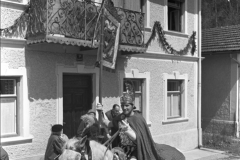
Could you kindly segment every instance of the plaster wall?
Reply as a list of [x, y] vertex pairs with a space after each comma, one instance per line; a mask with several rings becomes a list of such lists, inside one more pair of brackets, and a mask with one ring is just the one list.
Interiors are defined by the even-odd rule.
[[[103, 73], [103, 99], [104, 111], [111, 109], [113, 103], [119, 103], [119, 78], [118, 71], [123, 70], [128, 73], [132, 69], [137, 69], [141, 72], [150, 72], [151, 79], [150, 84], [150, 120], [152, 123], [150, 129], [153, 136], [156, 142], [170, 144], [182, 150], [190, 150], [197, 146], [196, 121], [196, 107], [194, 104], [194, 90], [196, 83], [194, 80], [195, 70], [193, 62], [185, 62], [166, 60], [160, 60], [137, 58], [128, 58], [123, 57], [118, 58], [117, 67], [118, 72], [112, 73], [105, 71]], [[56, 123], [57, 80], [56, 71], [56, 64], [62, 64], [70, 66], [74, 66], [77, 50], [76, 52], [68, 53], [63, 50], [60, 52], [41, 51], [40, 48], [44, 48], [44, 44], [35, 51], [34, 46], [28, 47], [25, 49], [20, 49], [2, 48], [1, 52], [2, 54], [1, 63], [8, 63], [10, 68], [24, 67], [28, 68], [28, 96], [30, 112], [30, 134], [34, 136], [33, 141], [29, 143], [4, 147], [9, 154], [11, 159], [23, 158], [35, 155], [44, 155], [47, 140], [50, 134], [50, 125]], [[188, 87], [188, 107], [187, 116], [190, 121], [164, 125], [162, 124], [163, 116], [163, 73], [171, 73], [176, 70], [183, 74], [188, 74], [189, 78]], [[93, 65], [97, 57], [84, 55], [84, 61], [85, 65]], [[196, 141], [190, 143], [186, 143], [186, 139], [190, 136]], [[62, 45], [58, 45], [59, 50], [61, 50]]]
[[[213, 56], [205, 56], [202, 65], [202, 78], [203, 76], [202, 85], [202, 119], [203, 121], [202, 126], [203, 132], [210, 133], [226, 135], [234, 135], [234, 122], [236, 106], [236, 98], [234, 98], [234, 92], [236, 94], [235, 89], [236, 91], [236, 84], [237, 80], [233, 81], [234, 76], [233, 75], [234, 67], [229, 55], [217, 55]], [[237, 69], [237, 67], [234, 68]]]
[[[117, 73], [112, 73], [105, 71], [103, 73], [103, 99], [104, 111], [109, 110], [114, 103], [119, 103], [119, 78], [118, 71], [122, 71], [129, 72], [133, 69], [137, 69], [141, 72], [150, 72], [151, 79], [150, 84], [150, 112], [149, 110], [151, 124], [150, 129], [155, 141], [159, 143], [164, 143], [169, 144], [183, 150], [190, 150], [197, 147], [197, 123], [196, 119], [197, 115], [196, 96], [196, 62], [188, 62], [172, 60], [148, 59], [132, 57], [133, 58], [120, 57], [117, 62]], [[81, 53], [78, 47], [67, 47], [63, 45], [59, 45], [51, 44], [51, 47], [43, 45], [35, 45], [23, 47], [5, 47], [1, 46], [1, 63], [8, 64], [9, 68], [13, 69], [17, 69], [21, 67], [27, 68], [28, 88], [28, 94], [30, 122], [30, 134], [34, 137], [31, 143], [27, 143], [5, 146], [4, 147], [10, 155], [10, 159], [25, 159], [37, 160], [42, 159], [42, 155], [44, 154], [50, 132], [50, 124], [56, 124], [57, 114], [57, 86], [56, 65], [61, 64], [71, 66], [75, 65], [76, 53]], [[186, 122], [162, 125], [163, 115], [163, 89], [163, 73], [167, 73], [171, 74], [174, 71], [178, 71], [182, 74], [188, 74], [189, 78], [188, 87], [188, 101], [187, 116], [189, 120]], [[163, 1], [155, 0], [150, 0], [150, 26], [152, 27], [155, 21], [160, 21], [164, 27], [164, 8]], [[1, 7], [1, 29], [12, 25], [22, 12], [22, 10], [4, 7]], [[185, 36], [180, 36], [166, 35], [167, 40], [171, 46], [177, 50], [184, 49], [189, 39]], [[194, 4], [197, 1], [188, 0], [188, 21], [187, 32], [190, 36], [194, 28], [195, 22]], [[149, 51], [157, 52], [161, 54], [166, 54], [163, 50], [156, 40], [155, 40], [149, 48]], [[95, 64], [96, 56], [88, 56], [84, 55], [84, 65], [89, 66]], [[150, 32], [145, 31], [145, 42], [149, 39]]]
[[[169, 43], [174, 49], [179, 50], [183, 49], [187, 44], [188, 42], [188, 38], [192, 35], [193, 31], [197, 31], [195, 27], [197, 25], [196, 16], [197, 15], [196, 10], [197, 10], [196, 6], [197, 1], [195, 0], [188, 0], [187, 3], [187, 8], [186, 21], [187, 25], [185, 26], [186, 28], [186, 33], [184, 33], [176, 34], [179, 32], [169, 31], [165, 33], [166, 37], [166, 38]], [[164, 1], [166, 0], [150, 0], [150, 27], [153, 27], [155, 21], [160, 21], [161, 24], [163, 28], [164, 28], [167, 17], [164, 12], [165, 8], [167, 7]], [[163, 50], [161, 44], [160, 46], [157, 40], [158, 36], [157, 36], [155, 41], [151, 43], [151, 44], [148, 49], [149, 52], [153, 51], [154, 52], [166, 53]], [[152, 32], [147, 31], [145, 31], [145, 41], [146, 43], [149, 38]], [[179, 36], [174, 36], [173, 34], [177, 35]]]

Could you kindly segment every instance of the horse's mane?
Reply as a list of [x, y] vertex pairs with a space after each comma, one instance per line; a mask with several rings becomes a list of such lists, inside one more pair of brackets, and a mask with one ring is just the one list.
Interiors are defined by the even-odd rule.
[[113, 153], [105, 146], [93, 140], [90, 141], [90, 145], [92, 152], [92, 159], [101, 160], [112, 160], [113, 158]]

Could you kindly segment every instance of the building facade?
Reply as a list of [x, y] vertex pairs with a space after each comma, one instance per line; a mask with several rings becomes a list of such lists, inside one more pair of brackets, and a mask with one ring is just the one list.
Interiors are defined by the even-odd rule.
[[[26, 159], [37, 160], [42, 159], [44, 154], [50, 132], [51, 125], [58, 123], [64, 125], [64, 133], [70, 137], [74, 136], [80, 121], [80, 116], [96, 106], [99, 101], [99, 81], [100, 75], [99, 68], [95, 67], [97, 56], [97, 49], [91, 47], [86, 25], [90, 23], [87, 13], [82, 32], [71, 26], [71, 14], [69, 19], [64, 17], [67, 9], [77, 7], [89, 7], [93, 13], [99, 4], [95, 3], [88, 4], [84, 2], [65, 0], [47, 1], [41, 0], [30, 0], [30, 8], [27, 1], [23, 0], [2, 1], [1, 6], [1, 139], [1, 144], [8, 153], [11, 159]], [[113, 104], [119, 104], [121, 95], [125, 92], [124, 81], [132, 80], [135, 90], [135, 105], [142, 113], [148, 124], [155, 142], [171, 145], [183, 151], [191, 150], [201, 145], [201, 124], [199, 111], [200, 89], [199, 85], [200, 81], [201, 56], [200, 35], [201, 30], [200, 11], [200, 0], [145, 0], [119, 1], [115, 0], [114, 4], [118, 9], [118, 13], [122, 13], [123, 17], [129, 14], [134, 15], [131, 20], [121, 21], [121, 30], [119, 50], [116, 62], [116, 68], [112, 70], [104, 69], [102, 75], [102, 101], [105, 111], [111, 110]], [[151, 36], [155, 21], [159, 21], [165, 34], [165, 41], [157, 36], [146, 49], [145, 44]], [[193, 32], [196, 32], [195, 47], [192, 39]], [[134, 32], [133, 23], [141, 32]], [[174, 49], [174, 53], [167, 50], [167, 46]], [[75, 16], [77, 22], [83, 20], [80, 15], [79, 19]], [[64, 19], [61, 23], [57, 23], [60, 18]], [[128, 37], [134, 37], [132, 42]], [[126, 27], [131, 24], [130, 30]], [[140, 40], [136, 39], [140, 34]], [[142, 21], [137, 22], [134, 18]], [[127, 29], [127, 34], [123, 35]], [[192, 47], [196, 49], [191, 51]]]

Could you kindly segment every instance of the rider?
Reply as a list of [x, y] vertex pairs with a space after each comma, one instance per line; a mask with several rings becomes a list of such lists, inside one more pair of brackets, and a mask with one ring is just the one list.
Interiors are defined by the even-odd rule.
[[[134, 105], [134, 99], [131, 94], [125, 93], [120, 100], [123, 113], [118, 116], [111, 121], [103, 118], [103, 125], [110, 127], [115, 127], [120, 129], [121, 146], [124, 150], [129, 160], [171, 160], [173, 159], [184, 160], [185, 158], [183, 154], [174, 148], [170, 146], [162, 144], [156, 144], [153, 140], [149, 129], [145, 120], [139, 111], [134, 110], [135, 106]], [[100, 110], [102, 108], [97, 108]]]

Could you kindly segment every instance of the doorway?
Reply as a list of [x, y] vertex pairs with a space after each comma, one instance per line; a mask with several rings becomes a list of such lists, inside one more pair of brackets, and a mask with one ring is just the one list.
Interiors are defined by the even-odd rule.
[[80, 123], [80, 117], [85, 114], [86, 114], [88, 110], [92, 108], [93, 99], [92, 96], [92, 75], [88, 74], [63, 74], [63, 133], [67, 135], [70, 139], [71, 138], [76, 135], [78, 127]]

